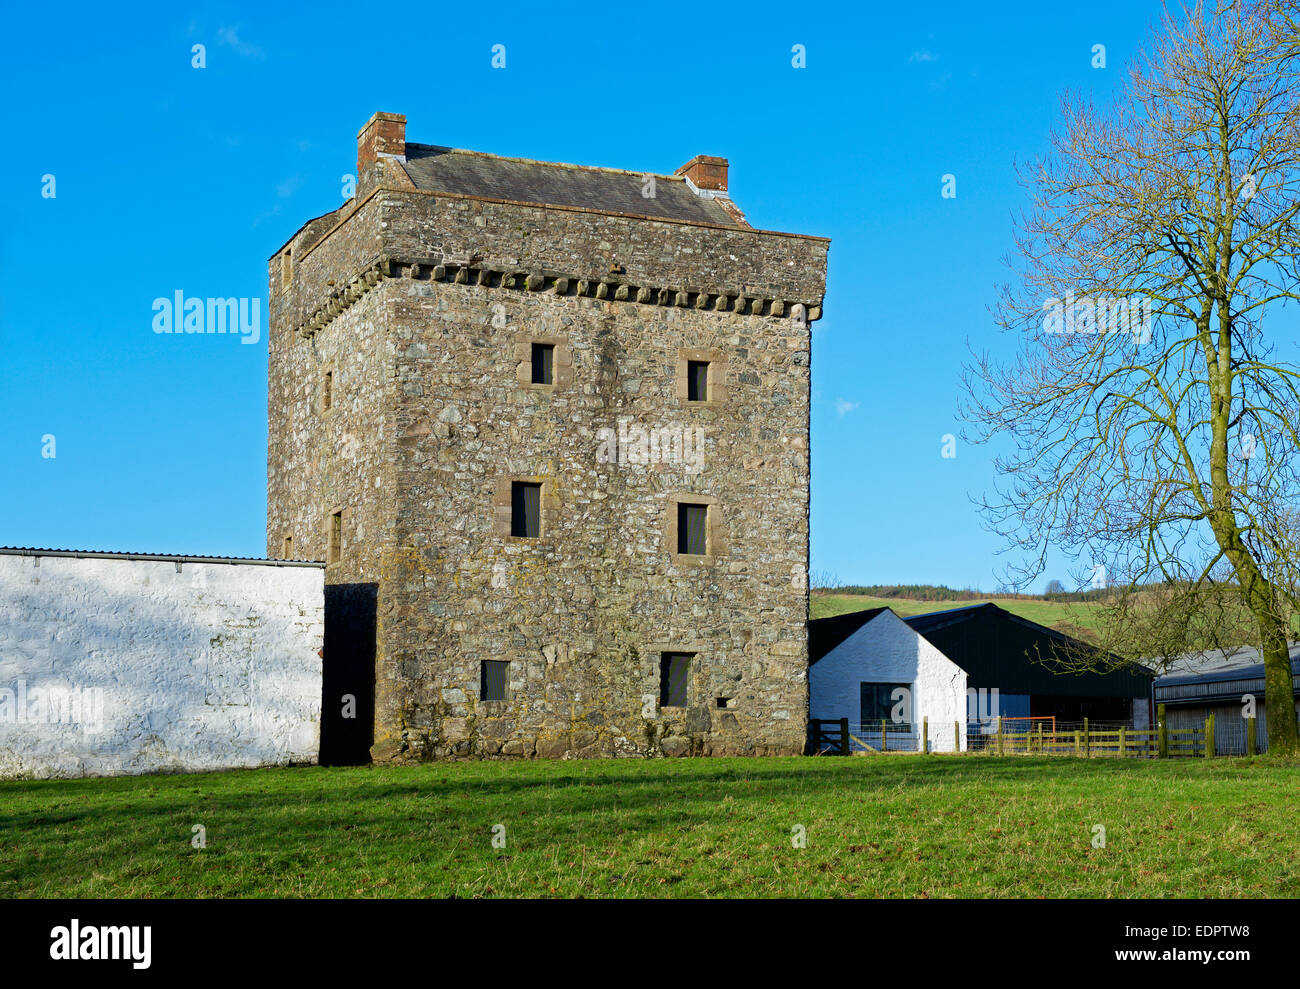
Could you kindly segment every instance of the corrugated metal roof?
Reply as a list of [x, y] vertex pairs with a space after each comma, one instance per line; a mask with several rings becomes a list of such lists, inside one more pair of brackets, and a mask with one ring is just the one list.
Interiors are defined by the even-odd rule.
[[477, 152], [407, 142], [405, 167], [417, 189], [546, 205], [565, 206], [738, 227], [734, 218], [715, 199], [695, 194], [682, 177], [654, 175], [654, 197], [642, 195], [651, 174], [502, 157]]
[[1140, 664], [1125, 667], [1117, 656], [1096, 665], [1117, 667], [1106, 671], [1078, 669], [1080, 657], [1100, 652], [1093, 646], [1066, 634], [1021, 617], [991, 602], [908, 617], [902, 619], [967, 673], [969, 687], [997, 687], [1005, 694], [1113, 697], [1146, 697], [1153, 673]]
[[1001, 611], [998, 607], [990, 602], [970, 605], [905, 617], [903, 620], [919, 631], [923, 627], [928, 630], [955, 622], [968, 620], [982, 613], [984, 609], [992, 608]]
[[[1167, 673], [1156, 679], [1155, 685], [1162, 687], [1200, 682], [1204, 683], [1264, 677], [1264, 665], [1259, 649], [1243, 647], [1228, 653], [1217, 651], [1184, 655], [1171, 662]], [[1300, 673], [1300, 644], [1290, 647], [1292, 674]]]
[[325, 567], [322, 561], [292, 560], [274, 560], [266, 558], [251, 558], [133, 552], [78, 550], [31, 547], [7, 547], [0, 547], [0, 555], [12, 555], [41, 557], [94, 558], [124, 560], [165, 561], [197, 563], [250, 564], [255, 565], [312, 567]]

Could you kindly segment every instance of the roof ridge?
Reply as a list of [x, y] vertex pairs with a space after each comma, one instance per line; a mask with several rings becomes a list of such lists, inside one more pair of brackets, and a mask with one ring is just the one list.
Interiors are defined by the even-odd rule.
[[524, 164], [585, 171], [600, 172], [638, 177], [652, 176], [656, 178], [686, 183], [685, 176], [641, 170], [622, 169], [603, 166], [585, 165], [568, 162], [559, 162], [497, 154], [489, 152], [414, 142], [407, 142], [406, 148], [431, 148], [444, 153], [468, 155]]
[[244, 563], [266, 565], [324, 567], [324, 562], [307, 560], [283, 560], [266, 557], [241, 557], [192, 554], [65, 549], [33, 547], [0, 546], [0, 556], [18, 556], [115, 559], [133, 561], [175, 561], [195, 563]]

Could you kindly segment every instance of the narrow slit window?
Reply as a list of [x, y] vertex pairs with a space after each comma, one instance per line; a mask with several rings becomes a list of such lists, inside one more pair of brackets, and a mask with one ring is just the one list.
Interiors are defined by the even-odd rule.
[[282, 261], [282, 285], [286, 286], [290, 284], [292, 280], [293, 271], [292, 248], [285, 250]]
[[688, 400], [694, 402], [703, 402], [708, 400], [708, 378], [709, 362], [697, 361], [689, 361], [687, 365], [687, 384]]
[[293, 538], [290, 534], [283, 538], [283, 542], [281, 558], [287, 560], [291, 560], [293, 551]]
[[660, 670], [660, 707], [686, 707], [688, 699], [689, 666], [694, 654], [684, 653], [665, 653], [661, 655]]
[[701, 504], [678, 503], [678, 554], [707, 555], [707, 532], [708, 506]]
[[497, 661], [490, 660], [481, 662], [480, 701], [506, 701], [506, 688], [508, 676], [509, 661]]
[[534, 538], [540, 537], [541, 483], [512, 482], [512, 520], [511, 535]]
[[332, 406], [332, 371], [327, 371], [324, 375], [322, 390], [322, 408], [328, 411]]
[[342, 535], [342, 511], [331, 514], [329, 523], [328, 544], [328, 562], [338, 562], [341, 557]]
[[533, 384], [550, 385], [554, 384], [554, 344], [533, 343], [531, 349], [531, 380]]

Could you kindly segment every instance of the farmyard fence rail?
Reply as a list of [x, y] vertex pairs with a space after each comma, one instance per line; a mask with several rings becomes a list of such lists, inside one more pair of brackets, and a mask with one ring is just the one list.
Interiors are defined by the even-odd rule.
[[[993, 731], [968, 730], [964, 746], [960, 746], [962, 723], [952, 722], [954, 746], [967, 752], [1001, 756], [1020, 755], [1058, 755], [1079, 757], [1144, 758], [1205, 758], [1216, 754], [1216, 731], [1214, 714], [1209, 715], [1202, 726], [1169, 729], [1165, 707], [1159, 706], [1157, 727], [1142, 730], [1121, 725], [1092, 727], [1085, 718], [1081, 726], [1046, 732], [1041, 721], [1031, 730], [1010, 730], [998, 719], [993, 720]], [[886, 720], [860, 724], [861, 735], [850, 732], [848, 720], [813, 719], [809, 721], [811, 753], [821, 755], [849, 755], [854, 751], [872, 753], [907, 752], [930, 754], [933, 750], [928, 717], [918, 725], [895, 725]], [[1244, 733], [1244, 755], [1256, 755], [1256, 719], [1248, 718]]]

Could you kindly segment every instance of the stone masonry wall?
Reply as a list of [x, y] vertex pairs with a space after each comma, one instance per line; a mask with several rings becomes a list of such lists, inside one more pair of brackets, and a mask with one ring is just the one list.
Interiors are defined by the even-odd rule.
[[612, 265], [622, 266], [627, 282], [690, 290], [728, 291], [819, 306], [824, 292], [827, 244], [826, 240], [747, 229], [709, 226], [552, 207], [542, 207], [406, 191], [385, 191], [377, 197], [383, 214], [384, 252], [405, 259], [478, 258], [482, 266], [554, 271], [577, 278], [594, 278], [608, 274]]
[[[395, 707], [381, 713], [412, 754], [574, 754], [799, 753], [805, 739], [809, 337], [807, 323], [456, 285], [393, 282], [388, 307], [397, 347], [402, 458], [398, 465], [399, 539], [407, 551], [386, 590], [385, 645]], [[636, 427], [686, 435], [684, 450], [703, 438], [703, 464], [603, 462], [601, 429], [627, 432]], [[542, 539], [512, 538], [496, 524], [510, 478], [542, 478], [549, 509]], [[717, 556], [679, 557], [669, 531], [675, 525], [676, 499], [711, 501], [718, 518]], [[553, 340], [570, 349], [571, 382], [549, 389], [520, 383], [517, 372], [532, 340]], [[685, 352], [725, 364], [725, 398], [696, 406], [677, 393], [678, 363]], [[658, 709], [659, 662], [662, 652], [694, 652], [687, 707]], [[509, 700], [478, 702], [482, 659], [510, 660]]]
[[[376, 618], [385, 548], [393, 545], [395, 446], [392, 441], [394, 361], [386, 311], [378, 295], [368, 291], [308, 338], [294, 330], [304, 309], [312, 311], [339, 286], [372, 261], [378, 248], [376, 213], [360, 212], [294, 265], [286, 280], [284, 252], [270, 262], [271, 325], [268, 367], [268, 481], [267, 556], [326, 561], [327, 623], [323, 761], [351, 762], [373, 742], [373, 722], [374, 664], [383, 662]], [[331, 515], [341, 513], [339, 555], [332, 559], [329, 544]], [[309, 224], [290, 245], [320, 237], [318, 225]], [[330, 373], [330, 408], [325, 408], [325, 373]], [[344, 714], [348, 695], [353, 709]], [[293, 539], [286, 552], [285, 537]]]
[[[374, 757], [382, 759], [468, 755], [580, 755], [799, 752], [806, 734], [809, 317], [819, 316], [825, 273], [825, 240], [384, 189], [339, 211], [344, 225], [322, 236], [323, 224], [305, 226], [288, 281], [282, 253], [272, 259], [268, 553], [279, 555], [283, 534], [294, 532], [294, 556], [326, 558], [328, 513], [345, 511], [345, 551], [325, 569], [329, 586], [376, 586]], [[638, 427], [678, 436], [677, 460], [702, 435], [704, 462], [627, 462], [606, 441]], [[703, 560], [675, 553], [676, 499], [710, 503], [711, 555]], [[510, 479], [543, 483], [544, 529], [541, 540], [509, 536]], [[658, 710], [659, 656], [665, 652], [694, 652], [687, 706]], [[480, 661], [511, 661], [507, 701], [479, 702]], [[556, 385], [532, 386], [527, 361], [532, 341], [556, 345]], [[685, 402], [686, 360], [711, 361], [710, 402]], [[556, 275], [631, 285], [628, 301], [579, 294]], [[331, 365], [346, 390], [331, 414], [319, 413], [320, 376]], [[769, 300], [737, 313], [734, 295]], [[550, 275], [503, 279], [491, 269]]]

